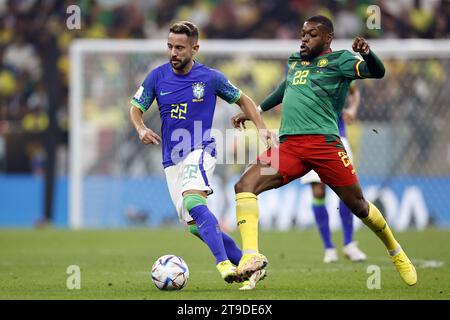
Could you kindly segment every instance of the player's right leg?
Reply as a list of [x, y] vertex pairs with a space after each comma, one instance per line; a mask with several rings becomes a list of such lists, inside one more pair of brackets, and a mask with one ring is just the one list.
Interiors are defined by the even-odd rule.
[[280, 144], [279, 148], [272, 148], [263, 153], [244, 173], [235, 185], [236, 199], [236, 213], [237, 223], [242, 240], [242, 244], [243, 256], [237, 268], [238, 274], [245, 278], [249, 277], [255, 272], [262, 269], [267, 265], [268, 261], [266, 257], [259, 253], [258, 242], [258, 228], [259, 212], [257, 199], [257, 195], [267, 190], [279, 187], [301, 176], [309, 171], [301, 161], [295, 151], [295, 146], [291, 146], [292, 142], [288, 140]]
[[258, 162], [251, 165], [243, 175], [235, 186], [236, 198], [236, 216], [238, 229], [241, 235], [242, 243], [243, 256], [236, 271], [245, 279], [255, 272], [262, 269], [267, 265], [268, 261], [266, 257], [259, 253], [258, 242], [258, 233], [259, 211], [257, 199], [257, 195], [262, 191], [278, 187], [282, 185], [282, 177], [277, 173], [270, 175], [261, 175], [262, 171], [272, 169], [268, 166]]

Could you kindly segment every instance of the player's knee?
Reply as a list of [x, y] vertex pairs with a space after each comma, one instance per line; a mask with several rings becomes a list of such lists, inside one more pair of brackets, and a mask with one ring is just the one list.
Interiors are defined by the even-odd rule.
[[313, 197], [317, 199], [324, 199], [325, 197], [325, 185], [321, 183], [313, 183], [312, 185], [312, 189]]
[[206, 199], [201, 196], [197, 194], [188, 194], [183, 196], [183, 203], [184, 207], [188, 210], [189, 213], [194, 207], [201, 205], [206, 205]]
[[255, 189], [255, 185], [248, 179], [244, 178], [242, 178], [235, 184], [234, 189], [235, 189], [235, 193], [248, 192], [254, 193]]
[[355, 198], [347, 205], [354, 214], [359, 218], [364, 218], [368, 216], [368, 210], [369, 210], [367, 201], [363, 198]]

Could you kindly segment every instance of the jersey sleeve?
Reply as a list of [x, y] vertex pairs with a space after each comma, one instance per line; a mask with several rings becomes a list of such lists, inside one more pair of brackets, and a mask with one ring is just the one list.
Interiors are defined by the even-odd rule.
[[231, 104], [239, 100], [242, 92], [228, 80], [224, 74], [218, 71], [214, 70], [214, 84], [215, 94], [221, 98], [225, 101]]
[[361, 63], [364, 63], [364, 60], [354, 55], [348, 51], [344, 51], [342, 55], [339, 58], [339, 62], [340, 70], [344, 77], [352, 79], [359, 79], [363, 78], [363, 77], [360, 72], [360, 67]]
[[143, 112], [145, 112], [149, 109], [153, 102], [156, 96], [156, 72], [152, 71], [145, 79], [143, 83], [139, 88], [131, 100], [131, 104], [138, 108]]
[[260, 106], [263, 111], [266, 111], [276, 106], [281, 103], [283, 99], [286, 86], [286, 80], [287, 82], [286, 78], [269, 96], [264, 99]]
[[385, 69], [383, 64], [381, 60], [371, 51], [366, 55], [361, 58], [354, 55], [348, 51], [344, 51], [344, 53], [340, 56], [339, 61], [340, 68], [343, 75], [348, 78], [352, 79], [371, 78], [382, 78], [385, 73]]

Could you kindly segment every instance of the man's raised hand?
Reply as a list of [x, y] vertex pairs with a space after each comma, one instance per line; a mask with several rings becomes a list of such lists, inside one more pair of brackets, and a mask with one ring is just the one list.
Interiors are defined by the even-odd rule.
[[356, 37], [354, 41], [352, 47], [353, 51], [363, 54], [368, 54], [370, 49], [368, 42], [363, 38], [361, 37]]

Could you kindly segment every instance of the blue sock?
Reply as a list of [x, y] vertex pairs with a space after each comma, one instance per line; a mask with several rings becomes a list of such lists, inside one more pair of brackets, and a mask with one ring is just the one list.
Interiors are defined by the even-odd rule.
[[326, 207], [324, 203], [324, 199], [313, 199], [314, 202], [312, 206], [316, 222], [318, 226], [320, 234], [326, 249], [335, 248], [331, 240], [331, 234], [329, 226], [329, 218], [328, 213]]
[[223, 241], [228, 259], [235, 265], [237, 266], [242, 257], [242, 253], [241, 249], [237, 246], [235, 242], [229, 235], [222, 231], [222, 235]]
[[223, 261], [228, 260], [228, 258], [225, 249], [221, 231], [218, 222], [216, 218], [210, 211], [206, 205], [197, 205], [189, 211], [189, 213], [195, 221], [200, 235], [202, 239], [208, 246], [216, 259], [216, 264]]
[[[228, 258], [233, 264], [238, 265], [243, 255], [241, 250], [237, 245], [235, 242], [229, 235], [222, 231], [222, 237], [224, 244], [225, 250]], [[198, 227], [194, 224], [189, 224], [191, 225], [188, 225], [189, 232], [196, 236], [201, 240], [203, 241], [198, 231]]]
[[353, 240], [353, 215], [349, 208], [341, 201], [340, 200], [339, 211], [341, 218], [343, 231], [344, 241], [344, 245], [346, 245], [352, 242]]

